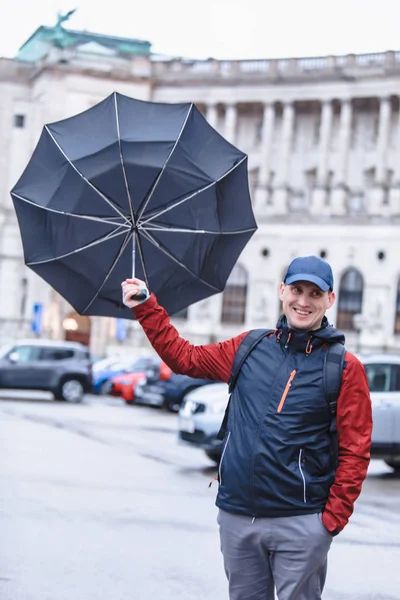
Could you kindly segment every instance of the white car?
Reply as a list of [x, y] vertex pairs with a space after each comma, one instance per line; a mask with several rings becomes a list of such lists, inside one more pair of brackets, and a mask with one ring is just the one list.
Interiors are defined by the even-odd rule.
[[186, 395], [180, 408], [178, 421], [179, 441], [204, 449], [208, 457], [218, 463], [222, 454], [223, 443], [216, 438], [223, 419], [226, 406], [229, 398], [228, 385], [224, 383], [213, 383], [200, 387]]
[[[400, 471], [400, 356], [387, 354], [358, 356], [365, 367], [370, 387], [373, 413], [373, 425], [371, 457], [383, 460], [396, 471]], [[179, 413], [179, 437], [180, 441], [196, 446], [205, 450], [208, 457], [218, 463], [220, 459], [223, 447], [222, 442], [216, 438], [223, 419], [224, 413], [229, 397], [227, 384], [222, 383], [202, 386], [185, 397]]]
[[400, 356], [387, 354], [372, 354], [359, 357], [366, 370], [371, 394], [373, 417], [373, 425], [371, 454], [373, 458], [383, 459], [386, 463], [397, 471], [400, 471]]

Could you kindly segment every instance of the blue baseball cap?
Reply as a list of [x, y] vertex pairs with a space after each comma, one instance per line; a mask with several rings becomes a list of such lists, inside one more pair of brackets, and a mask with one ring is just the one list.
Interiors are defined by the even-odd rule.
[[317, 256], [296, 257], [290, 264], [284, 278], [284, 283], [289, 285], [299, 281], [305, 281], [313, 283], [319, 287], [323, 291], [333, 290], [333, 282], [334, 284], [332, 269], [328, 262]]

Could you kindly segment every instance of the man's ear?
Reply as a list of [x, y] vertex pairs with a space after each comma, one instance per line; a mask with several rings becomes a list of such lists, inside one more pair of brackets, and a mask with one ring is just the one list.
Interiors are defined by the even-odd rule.
[[283, 298], [283, 293], [285, 289], [286, 285], [284, 282], [281, 282], [279, 288], [279, 298], [282, 302]]
[[331, 308], [333, 305], [336, 299], [336, 296], [334, 292], [333, 291], [329, 294], [328, 301], [328, 308]]

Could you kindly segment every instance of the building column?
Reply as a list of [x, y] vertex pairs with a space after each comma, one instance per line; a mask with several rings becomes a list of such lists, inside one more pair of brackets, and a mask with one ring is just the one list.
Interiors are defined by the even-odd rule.
[[312, 198], [312, 212], [319, 213], [326, 212], [327, 208], [326, 206], [329, 158], [329, 147], [332, 131], [333, 112], [331, 100], [322, 101], [321, 110], [321, 116], [319, 132], [318, 164], [317, 169], [317, 183], [316, 187], [313, 191]]
[[267, 187], [269, 179], [269, 174], [271, 169], [270, 160], [270, 156], [274, 126], [275, 112], [274, 104], [268, 103], [264, 105], [261, 138], [260, 163], [258, 175], [257, 187], [255, 191], [255, 204], [256, 208], [261, 208], [267, 204], [268, 192]]
[[391, 107], [390, 98], [386, 97], [380, 99], [379, 120], [377, 147], [376, 156], [375, 181], [368, 198], [368, 213], [376, 215], [383, 214], [384, 186], [386, 182], [387, 152], [388, 148], [391, 113]]
[[279, 164], [276, 188], [274, 191], [274, 200], [272, 213], [277, 214], [283, 214], [287, 212], [288, 208], [288, 199], [289, 183], [288, 179], [289, 173], [289, 162], [291, 149], [292, 145], [295, 113], [294, 104], [291, 102], [284, 104], [282, 130], [279, 155]]
[[227, 104], [225, 110], [224, 136], [230, 143], [235, 144], [236, 140], [236, 134], [238, 115], [237, 104]]
[[[400, 160], [395, 163], [394, 179], [393, 184], [389, 192], [389, 209], [391, 215], [400, 215]], [[399, 104], [399, 109], [397, 117], [397, 138], [396, 142], [395, 151], [396, 156], [400, 156], [400, 98], [398, 98]]]
[[10, 182], [10, 172], [11, 168], [9, 154], [9, 150], [12, 144], [13, 128], [14, 126], [13, 121], [14, 115], [13, 104], [11, 94], [9, 95], [5, 93], [0, 106], [0, 129], [1, 133], [0, 140], [0, 212], [10, 206], [9, 201], [9, 190], [16, 182]]
[[336, 185], [334, 190], [332, 191], [330, 213], [333, 215], [344, 215], [346, 212], [346, 197], [348, 188], [347, 183], [347, 167], [350, 143], [352, 116], [352, 104], [350, 99], [341, 100], [340, 124], [339, 131], [339, 142], [338, 157], [336, 171]]
[[206, 119], [211, 126], [215, 129], [217, 129], [218, 117], [218, 115], [217, 104], [207, 104], [206, 109]]

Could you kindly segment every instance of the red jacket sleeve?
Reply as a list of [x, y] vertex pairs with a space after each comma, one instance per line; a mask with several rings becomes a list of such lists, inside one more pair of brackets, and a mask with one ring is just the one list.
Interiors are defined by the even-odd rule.
[[188, 375], [192, 377], [228, 382], [230, 375], [235, 354], [246, 332], [229, 340], [217, 344], [201, 345], [197, 346], [180, 337], [176, 329], [171, 323], [167, 312], [157, 302], [153, 293], [149, 299], [131, 310], [140, 324], [154, 349], [164, 362], [176, 373]]
[[370, 452], [372, 429], [372, 412], [370, 395], [367, 377], [363, 366], [353, 354], [347, 352], [345, 356], [345, 365], [340, 394], [338, 399], [336, 419], [337, 423], [339, 459], [334, 481], [331, 487], [329, 497], [323, 515], [323, 522], [326, 528], [334, 535], [340, 532], [347, 523], [353, 511], [354, 504], [361, 491], [363, 481], [366, 477], [370, 458]]

